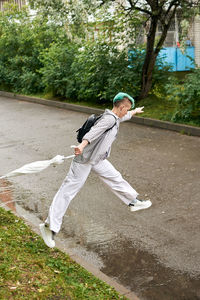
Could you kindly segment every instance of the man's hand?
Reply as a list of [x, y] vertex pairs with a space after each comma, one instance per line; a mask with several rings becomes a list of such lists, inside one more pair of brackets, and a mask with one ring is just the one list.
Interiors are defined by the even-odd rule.
[[132, 110], [132, 116], [136, 114], [139, 114], [145, 112], [143, 111], [144, 107], [143, 105], [142, 107], [134, 108], [136, 109]]
[[81, 144], [79, 144], [76, 148], [75, 146], [74, 151], [75, 155], [79, 155], [82, 154], [83, 150], [88, 143], [88, 141], [87, 140], [83, 140]]

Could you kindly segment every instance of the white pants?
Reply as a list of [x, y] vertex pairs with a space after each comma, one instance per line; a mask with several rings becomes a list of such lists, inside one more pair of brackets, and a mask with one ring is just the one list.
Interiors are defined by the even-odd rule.
[[69, 172], [68, 173], [60, 188], [56, 194], [50, 207], [48, 217], [46, 221], [50, 226], [50, 229], [55, 232], [58, 233], [61, 227], [63, 217], [71, 201], [76, 195], [80, 190], [84, 184], [91, 170], [92, 170], [110, 187], [114, 194], [115, 194], [127, 205], [131, 202], [135, 200], [138, 194], [129, 184], [128, 182], [123, 179], [121, 175], [112, 165], [109, 161], [104, 160], [95, 165], [87, 164], [82, 164], [72, 161]]

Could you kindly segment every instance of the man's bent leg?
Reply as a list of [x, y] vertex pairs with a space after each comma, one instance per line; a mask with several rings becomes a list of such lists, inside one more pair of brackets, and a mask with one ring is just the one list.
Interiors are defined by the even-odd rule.
[[49, 214], [47, 219], [46, 222], [50, 226], [50, 230], [56, 233], [58, 233], [60, 229], [62, 222], [63, 217], [71, 201], [76, 195], [80, 190], [84, 184], [89, 174], [91, 169], [91, 165], [89, 164], [80, 164], [73, 161], [72, 161], [69, 172], [68, 173], [60, 188], [56, 194], [53, 200], [49, 210]]
[[100, 177], [112, 190], [124, 203], [128, 205], [132, 202], [136, 202], [136, 197], [137, 199], [138, 194], [130, 185], [126, 180], [125, 181], [119, 171], [116, 170], [111, 163], [107, 160], [102, 160], [104, 161], [100, 161], [97, 165], [92, 166], [92, 170], [97, 174], [100, 176]]

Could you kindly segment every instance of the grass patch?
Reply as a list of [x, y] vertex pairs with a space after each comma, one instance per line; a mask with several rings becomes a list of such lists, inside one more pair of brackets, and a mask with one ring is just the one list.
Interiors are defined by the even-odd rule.
[[144, 106], [144, 113], [140, 116], [144, 117], [162, 120], [169, 121], [171, 121], [172, 116], [176, 109], [176, 107], [177, 105], [175, 101], [173, 102], [166, 99], [167, 98], [158, 97], [154, 95], [151, 95], [146, 98], [142, 100], [137, 104], [140, 106]]
[[0, 299], [53, 299], [61, 299], [65, 300], [76, 299], [128, 299], [119, 294], [111, 287], [94, 276], [72, 260], [68, 256], [57, 249], [51, 249], [46, 246], [40, 237], [28, 228], [21, 219], [16, 217], [12, 213], [0, 208]]
[[[165, 96], [159, 96], [159, 97], [153, 94], [151, 94], [146, 98], [140, 101], [136, 106], [144, 106], [144, 113], [140, 116], [159, 120], [160, 120], [172, 122], [172, 118], [177, 109], [177, 102], [174, 98], [174, 101], [168, 100], [169, 99]], [[189, 125], [193, 126], [200, 127], [200, 123], [199, 122], [194, 120], [186, 121], [183, 120], [179, 122], [177, 121], [176, 123]]]

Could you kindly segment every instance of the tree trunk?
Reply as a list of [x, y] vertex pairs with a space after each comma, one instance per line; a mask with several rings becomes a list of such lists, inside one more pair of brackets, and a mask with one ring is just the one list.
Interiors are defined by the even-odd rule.
[[151, 20], [150, 29], [147, 38], [146, 54], [142, 71], [141, 88], [140, 94], [138, 98], [139, 100], [145, 98], [148, 94], [152, 86], [152, 77], [153, 71], [155, 64], [157, 55], [159, 55], [154, 52], [155, 39], [157, 26], [158, 20], [157, 16], [153, 16]]
[[152, 84], [153, 75], [153, 71], [155, 64], [157, 55], [153, 52], [152, 53], [152, 54], [148, 56], [145, 57], [147, 57], [147, 61], [146, 58], [143, 66], [142, 77], [142, 81], [140, 94], [138, 98], [139, 100], [144, 98], [148, 96], [149, 91], [151, 90]]
[[156, 15], [152, 16], [151, 19], [151, 23], [150, 28], [147, 39], [146, 54], [142, 71], [141, 89], [140, 94], [138, 98], [138, 100], [142, 99], [148, 96], [149, 91], [151, 90], [152, 84], [153, 75], [153, 71], [156, 61], [156, 59], [161, 49], [166, 38], [169, 27], [173, 18], [174, 18], [178, 3], [172, 11], [172, 13], [169, 9], [168, 16], [171, 13], [170, 18], [169, 16], [168, 22], [164, 22], [162, 34], [156, 47], [155, 46], [155, 39], [157, 26], [160, 16]]

